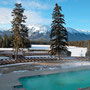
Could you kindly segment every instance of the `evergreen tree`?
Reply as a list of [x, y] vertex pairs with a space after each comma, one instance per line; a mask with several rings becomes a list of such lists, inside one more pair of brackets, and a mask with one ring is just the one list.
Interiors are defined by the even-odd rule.
[[9, 40], [7, 35], [5, 33], [4, 35], [3, 42], [3, 46], [1, 47], [6, 48], [10, 47], [9, 46]]
[[2, 36], [1, 38], [0, 36], [0, 48], [2, 48], [3, 40]]
[[90, 40], [88, 40], [88, 49], [90, 49]]
[[62, 51], [66, 51], [67, 50], [66, 45], [67, 47], [68, 36], [66, 28], [62, 25], [65, 24], [64, 15], [62, 14], [61, 13], [62, 10], [60, 6], [57, 5], [59, 4], [56, 4], [52, 15], [53, 20], [51, 26], [51, 32], [50, 37], [51, 47], [50, 45], [51, 51], [50, 49], [51, 55], [58, 55], [58, 56], [60, 60]]
[[13, 18], [12, 25], [13, 23], [12, 28], [14, 36], [14, 43], [15, 55], [15, 59], [19, 58], [17, 57], [18, 55], [19, 49], [22, 48], [26, 47], [25, 42], [26, 39], [28, 39], [28, 29], [25, 25], [24, 23], [25, 23], [26, 16], [23, 15], [24, 11], [24, 9], [23, 9], [21, 4], [15, 4], [15, 9], [14, 7], [12, 14]]
[[9, 40], [9, 47], [13, 47], [14, 45], [13, 46], [14, 35], [10, 35], [8, 38]]

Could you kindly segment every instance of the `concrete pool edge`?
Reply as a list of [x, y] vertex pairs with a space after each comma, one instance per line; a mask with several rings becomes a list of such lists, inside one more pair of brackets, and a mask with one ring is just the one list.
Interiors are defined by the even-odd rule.
[[[58, 73], [67, 72], [74, 71], [85, 70], [90, 69], [90, 66], [80, 66], [80, 67], [66, 68], [62, 68], [55, 70], [50, 70], [36, 71], [28, 71], [20, 73], [13, 73], [13, 72], [6, 74], [2, 74], [4, 75], [0, 76], [0, 89], [3, 90], [19, 90], [17, 89], [14, 89], [14, 86], [17, 86], [22, 85], [19, 80], [19, 78], [26, 77], [34, 76], [43, 75], [53, 74]], [[20, 90], [26, 90], [24, 89], [19, 89]]]

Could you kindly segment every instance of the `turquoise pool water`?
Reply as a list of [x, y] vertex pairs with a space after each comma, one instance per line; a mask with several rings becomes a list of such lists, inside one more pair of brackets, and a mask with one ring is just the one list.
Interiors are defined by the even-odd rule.
[[[89, 87], [90, 85], [90, 70], [84, 70], [82, 71], [68, 72], [55, 74], [47, 75], [38, 76], [34, 76], [30, 77], [22, 78], [19, 79], [22, 84], [25, 89], [26, 87], [26, 90], [78, 90], [78, 88], [82, 88]], [[18, 87], [21, 88], [21, 87], [22, 86]]]

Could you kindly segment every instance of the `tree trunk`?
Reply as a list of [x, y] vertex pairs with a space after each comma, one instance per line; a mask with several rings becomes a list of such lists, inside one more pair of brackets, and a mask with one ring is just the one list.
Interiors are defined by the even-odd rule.
[[56, 59], [59, 60], [61, 59], [61, 56], [59, 52], [57, 54], [58, 58]]
[[59, 56], [59, 60], [61, 60], [61, 55], [59, 53], [58, 58]]
[[24, 58], [25, 52], [22, 48], [22, 55]]
[[15, 56], [15, 60], [19, 59], [18, 58], [18, 49], [16, 47]]

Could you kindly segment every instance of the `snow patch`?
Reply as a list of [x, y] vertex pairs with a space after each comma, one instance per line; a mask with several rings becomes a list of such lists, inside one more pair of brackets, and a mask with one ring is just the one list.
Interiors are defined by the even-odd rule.
[[[71, 50], [71, 56], [81, 57], [85, 57], [86, 51], [87, 53], [87, 48], [80, 47], [70, 46], [68, 47], [67, 47], [70, 52]], [[42, 50], [50, 50], [50, 45], [32, 45], [31, 49], [32, 49], [39, 50], [37, 49]]]
[[5, 50], [9, 51], [7, 50], [13, 50], [13, 48], [0, 48], [0, 51], [5, 51], [3, 50], [7, 51]]
[[5, 60], [10, 58], [8, 57], [0, 56], [0, 60], [4, 59], [2, 60], [6, 59]]
[[17, 71], [13, 71], [13, 73], [21, 73], [29, 71], [30, 70], [21, 70]]
[[53, 68], [47, 68], [50, 70], [56, 70], [58, 68], [55, 67]]
[[14, 64], [2, 65], [0, 67], [10, 66], [14, 66], [27, 64], [37, 63], [39, 62], [27, 62], [23, 63], [18, 63]]
[[67, 48], [69, 49], [67, 50], [71, 51], [71, 56], [81, 57], [85, 57], [86, 51], [87, 53], [87, 48], [78, 47], [74, 47], [73, 45], [73, 47], [71, 46]]
[[35, 50], [39, 49], [40, 50], [50, 50], [50, 45], [32, 45], [30, 49], [35, 49]]
[[72, 61], [74, 62], [70, 62], [62, 64], [61, 65], [62, 68], [70, 68], [83, 66], [89, 66], [90, 64], [90, 62], [88, 61]]
[[[67, 47], [70, 52], [71, 50], [71, 56], [81, 57], [85, 57], [86, 51], [87, 53], [87, 48], [80, 47], [70, 46], [68, 47]], [[32, 45], [31, 48], [28, 49], [32, 50], [50, 50], [50, 45]], [[12, 48], [0, 48], [0, 51], [13, 50]], [[27, 51], [27, 49], [24, 50]]]

